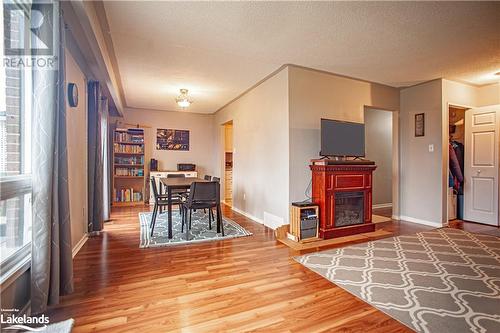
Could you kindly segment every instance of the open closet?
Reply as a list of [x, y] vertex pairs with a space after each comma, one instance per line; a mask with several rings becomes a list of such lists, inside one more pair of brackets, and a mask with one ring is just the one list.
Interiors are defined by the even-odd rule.
[[448, 220], [463, 219], [464, 205], [464, 169], [465, 147], [465, 113], [467, 109], [453, 106], [449, 106], [449, 158], [448, 205]]

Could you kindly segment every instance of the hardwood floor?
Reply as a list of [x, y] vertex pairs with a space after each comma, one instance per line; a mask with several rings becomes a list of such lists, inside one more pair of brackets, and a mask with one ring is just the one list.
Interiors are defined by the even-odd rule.
[[[104, 232], [99, 236], [90, 238], [74, 259], [75, 292], [71, 295], [64, 297], [61, 304], [52, 308], [48, 313], [52, 322], [70, 318], [75, 318], [74, 332], [166, 332], [173, 331], [196, 332], [242, 332], [246, 331], [267, 332], [411, 332], [408, 328], [294, 261], [292, 257], [300, 254], [275, 240], [273, 231], [224, 207], [224, 214], [252, 232], [253, 236], [229, 240], [163, 248], [139, 249], [139, 230], [138, 213], [148, 208], [140, 207], [115, 209], [112, 215], [113, 221], [106, 224]], [[392, 231], [395, 235], [412, 233], [432, 228], [398, 221], [377, 224], [377, 228]]]

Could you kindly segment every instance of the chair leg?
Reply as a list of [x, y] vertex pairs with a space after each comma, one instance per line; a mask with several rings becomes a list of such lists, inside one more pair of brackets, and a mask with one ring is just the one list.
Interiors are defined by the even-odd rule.
[[154, 230], [154, 228], [156, 220], [158, 209], [158, 205], [155, 203], [152, 216], [151, 225], [151, 236], [153, 236]]
[[209, 208], [209, 215], [208, 213], [209, 221], [209, 228], [211, 231], [212, 227], [212, 216], [211, 212], [212, 214], [212, 210], [213, 209]]
[[224, 233], [224, 229], [222, 215], [221, 207], [219, 204], [217, 207], [217, 214], [218, 222], [220, 223], [221, 233], [222, 231], [222, 236], [226, 235]]
[[189, 221], [186, 221], [186, 240], [189, 241], [189, 231], [191, 223], [191, 210], [189, 210]]
[[192, 210], [189, 210], [189, 229], [191, 229], [192, 225]]
[[181, 234], [184, 231], [185, 217], [184, 209], [181, 205], [180, 207], [181, 211]]

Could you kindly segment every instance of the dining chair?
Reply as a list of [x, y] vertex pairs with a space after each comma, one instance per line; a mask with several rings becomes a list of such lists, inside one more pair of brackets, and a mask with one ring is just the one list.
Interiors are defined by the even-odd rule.
[[[184, 226], [186, 226], [186, 240], [189, 240], [189, 230], [191, 229], [192, 213], [193, 210], [202, 209], [208, 209], [210, 213], [213, 207], [217, 209], [217, 220], [221, 229], [222, 236], [224, 236], [224, 231], [221, 213], [220, 212], [220, 184], [216, 182], [213, 181], [209, 182], [194, 182], [191, 184], [189, 196], [182, 204], [183, 214], [181, 232], [184, 232]], [[208, 214], [209, 229], [212, 229], [212, 214]]]
[[[188, 193], [189, 190], [178, 189], [174, 189], [172, 192], [172, 194], [184, 195]], [[167, 178], [186, 178], [186, 175], [184, 174], [167, 174]]]
[[167, 178], [186, 178], [186, 175], [184, 174], [167, 174]]
[[[151, 176], [151, 186], [153, 191], [154, 201], [154, 205], [152, 217], [150, 224], [151, 232], [151, 236], [153, 236], [155, 224], [157, 216], [158, 210], [168, 206], [168, 195], [164, 194], [159, 194], [156, 185], [155, 178]], [[181, 218], [183, 221], [183, 211], [182, 207], [183, 199], [180, 195], [172, 195], [172, 199], [171, 204], [179, 206], [179, 213], [181, 214]]]

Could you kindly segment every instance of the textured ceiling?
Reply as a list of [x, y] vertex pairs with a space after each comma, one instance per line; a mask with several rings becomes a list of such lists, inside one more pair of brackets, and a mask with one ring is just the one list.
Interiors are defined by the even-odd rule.
[[109, 1], [104, 4], [127, 105], [131, 107], [166, 110], [180, 110], [174, 102], [180, 88], [188, 88], [194, 103], [187, 111], [191, 112], [212, 113], [285, 63], [296, 64], [398, 87], [442, 77], [480, 84], [489, 83], [499, 79], [492, 74], [500, 70], [500, 2], [295, 2], [129, 2]]

